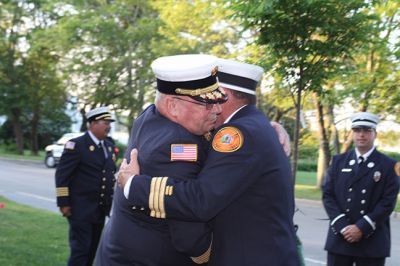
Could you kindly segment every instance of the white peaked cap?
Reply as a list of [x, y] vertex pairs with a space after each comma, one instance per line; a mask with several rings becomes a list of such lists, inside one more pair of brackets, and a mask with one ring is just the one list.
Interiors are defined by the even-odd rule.
[[186, 54], [182, 55], [178, 55], [161, 57], [153, 61], [151, 65], [153, 71], [157, 78], [161, 80], [173, 82], [178, 82], [196, 80], [202, 79], [206, 78], [210, 76], [212, 71], [217, 65], [217, 58], [213, 56], [209, 55], [199, 54]]
[[243, 92], [255, 95], [255, 91], [258, 83], [263, 75], [263, 68], [255, 65], [249, 64], [227, 59], [218, 59], [218, 78], [220, 86], [226, 88]]
[[112, 117], [108, 107], [104, 106], [102, 107], [95, 108], [87, 112], [86, 116], [88, 121], [102, 120], [115, 121]]
[[377, 115], [367, 112], [359, 112], [354, 114], [353, 114], [351, 118], [352, 124], [352, 128], [373, 128], [375, 129], [379, 121], [379, 117]]
[[164, 94], [175, 95], [188, 96], [200, 102], [213, 104], [226, 102], [227, 98], [223, 91], [219, 89], [219, 85], [217, 81], [217, 58], [211, 55], [197, 54], [185, 54], [183, 55], [178, 55], [161, 57], [155, 60], [151, 66], [157, 78], [157, 90]]

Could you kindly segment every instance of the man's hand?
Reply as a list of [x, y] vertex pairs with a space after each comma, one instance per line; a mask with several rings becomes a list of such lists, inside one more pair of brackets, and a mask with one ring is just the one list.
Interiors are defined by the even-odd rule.
[[271, 124], [271, 125], [275, 130], [278, 136], [278, 138], [280, 142], [283, 147], [284, 151], [285, 152], [287, 156], [289, 156], [291, 152], [290, 143], [290, 138], [287, 132], [283, 126], [276, 122], [272, 121]]
[[71, 216], [71, 207], [69, 206], [64, 206], [59, 208], [61, 213], [64, 217], [68, 217]]
[[131, 153], [130, 154], [130, 163], [128, 164], [125, 158], [123, 161], [120, 167], [117, 177], [117, 182], [120, 188], [123, 190], [127, 181], [128, 181], [129, 177], [140, 174], [140, 168], [137, 157], [138, 155], [137, 149], [132, 149]]
[[350, 225], [348, 225], [344, 230], [342, 234], [343, 234], [344, 239], [350, 243], [352, 243], [360, 241], [362, 237], [362, 231], [354, 224]]

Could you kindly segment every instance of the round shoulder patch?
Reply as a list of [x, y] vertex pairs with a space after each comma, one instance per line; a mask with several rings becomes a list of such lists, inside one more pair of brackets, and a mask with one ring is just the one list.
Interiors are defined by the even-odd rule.
[[396, 171], [397, 176], [400, 176], [400, 161], [396, 163], [394, 167], [395, 173]]
[[222, 152], [233, 152], [239, 150], [243, 144], [243, 135], [239, 129], [235, 127], [231, 127], [227, 127], [221, 128], [215, 135], [213, 139], [212, 146], [215, 151]]

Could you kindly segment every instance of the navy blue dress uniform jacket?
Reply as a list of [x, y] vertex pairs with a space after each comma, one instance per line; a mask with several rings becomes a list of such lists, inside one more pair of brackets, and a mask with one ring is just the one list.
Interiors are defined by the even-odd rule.
[[[358, 165], [355, 150], [340, 155], [334, 156], [331, 164], [328, 170], [323, 188], [323, 202], [327, 213], [330, 219], [330, 226], [326, 242], [325, 249], [330, 252], [343, 255], [362, 257], [373, 257], [380, 258], [390, 256], [390, 216], [395, 206], [399, 189], [399, 180], [394, 170], [395, 161], [379, 152], [375, 149], [368, 158], [366, 162]], [[349, 243], [345, 240], [340, 232], [344, 227], [351, 224], [356, 224], [363, 234], [362, 240], [356, 243]]]
[[71, 206], [72, 215], [68, 218], [77, 221], [81, 221], [97, 223], [102, 223], [105, 217], [110, 211], [112, 201], [115, 179], [114, 175], [116, 170], [114, 148], [113, 144], [105, 139], [104, 143], [108, 155], [106, 160], [103, 148], [97, 146], [91, 138], [87, 131], [85, 134], [66, 143], [63, 154], [58, 165], [55, 176], [57, 196], [57, 206], [61, 207], [66, 206]]
[[[112, 215], [105, 227], [96, 257], [96, 265], [112, 266], [118, 265], [173, 266], [183, 266], [196, 265], [190, 257], [198, 257], [209, 249], [211, 241], [211, 232], [209, 227], [206, 223], [171, 221], [162, 220], [149, 217], [144, 206], [130, 203], [125, 197], [122, 191], [117, 185], [116, 189]], [[139, 160], [143, 170], [154, 175], [170, 174], [183, 179], [194, 178], [203, 166], [205, 161], [208, 143], [203, 137], [190, 134], [186, 129], [160, 115], [153, 104], [136, 119], [132, 130], [131, 139], [126, 155], [130, 157], [130, 151], [135, 147], [140, 149]], [[179, 149], [182, 144], [197, 149], [196, 153], [188, 156], [198, 157], [187, 160], [176, 158], [171, 158], [173, 145]], [[197, 259], [201, 262], [201, 258]]]
[[[168, 177], [162, 172], [159, 177], [153, 177], [142, 175], [135, 176], [132, 181], [129, 197], [136, 204], [150, 207], [152, 216], [162, 218], [176, 218], [197, 221], [206, 221], [215, 217], [211, 254], [209, 265], [216, 266], [288, 266], [299, 265], [293, 222], [294, 208], [294, 202], [293, 181], [288, 160], [268, 119], [252, 105], [243, 108], [233, 116], [229, 123], [224, 124], [217, 132], [213, 139], [205, 166], [200, 173], [197, 180], [184, 181]], [[163, 184], [157, 192], [151, 187], [156, 183], [165, 181], [165, 190]], [[141, 168], [141, 172], [147, 174], [146, 170]], [[139, 149], [139, 155], [143, 152]], [[158, 204], [152, 204], [155, 200]]]

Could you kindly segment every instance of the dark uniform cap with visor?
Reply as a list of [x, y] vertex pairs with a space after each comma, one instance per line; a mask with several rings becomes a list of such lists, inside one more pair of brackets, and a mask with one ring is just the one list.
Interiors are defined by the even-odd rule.
[[188, 96], [199, 102], [211, 104], [224, 103], [227, 99], [225, 92], [221, 89], [219, 87], [217, 80], [217, 58], [209, 55], [195, 54], [187, 54], [183, 55], [167, 56], [156, 59], [151, 65], [154, 73], [157, 78], [157, 90], [165, 94], [173, 95]]
[[358, 128], [364, 128], [366, 129], [371, 128], [375, 129], [379, 121], [379, 117], [376, 115], [371, 113], [365, 112], [359, 112], [354, 114], [353, 114], [351, 118], [352, 123], [351, 127], [353, 128], [351, 129]]
[[86, 115], [88, 122], [96, 121], [100, 120], [104, 120], [113, 122], [115, 121], [112, 117], [111, 113], [109, 111], [108, 107], [103, 106], [105, 107], [100, 107], [90, 110]]
[[220, 86], [226, 88], [233, 90], [240, 91], [249, 94], [255, 95], [257, 85], [261, 78], [263, 74], [263, 68], [255, 65], [249, 64], [227, 59], [218, 59], [218, 77]]

